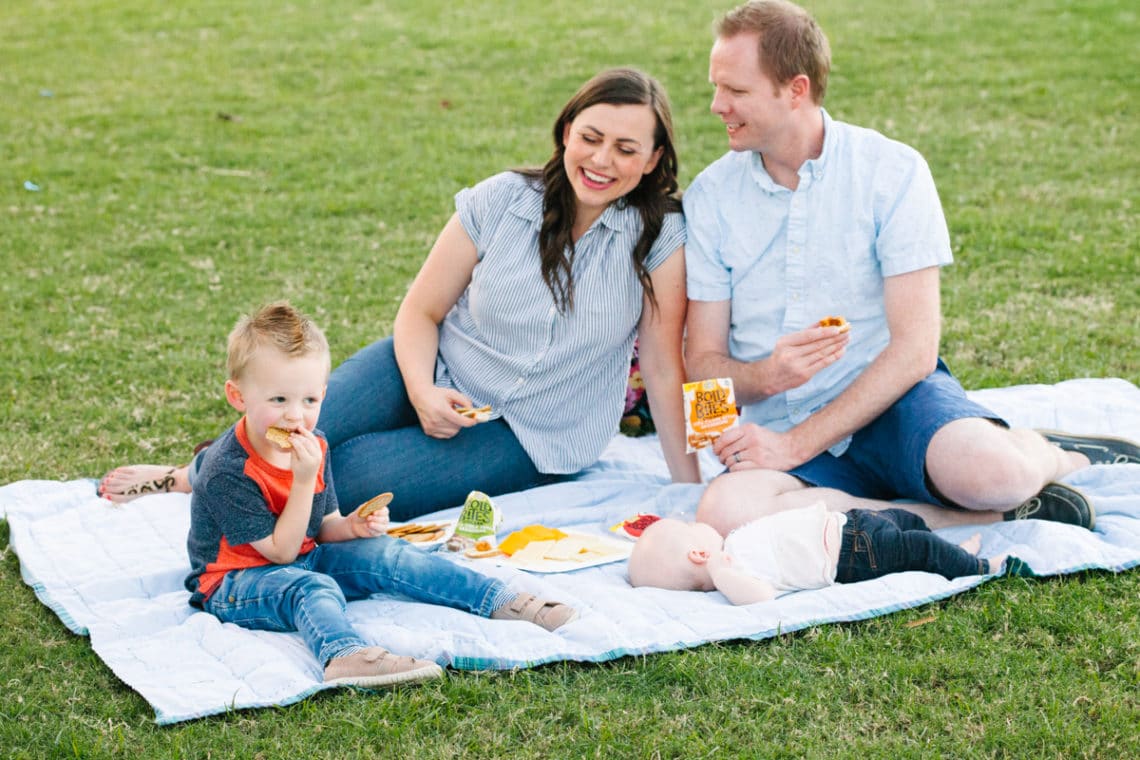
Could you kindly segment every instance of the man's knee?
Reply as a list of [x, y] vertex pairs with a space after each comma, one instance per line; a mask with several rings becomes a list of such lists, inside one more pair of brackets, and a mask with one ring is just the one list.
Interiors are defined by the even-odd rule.
[[781, 472], [764, 470], [747, 470], [739, 472], [722, 474], [711, 481], [702, 495], [697, 507], [696, 520], [710, 525], [724, 535], [749, 521], [777, 511], [781, 508], [777, 502], [779, 494], [804, 487], [796, 478]]
[[955, 445], [947, 445], [947, 441], [936, 448], [937, 437], [932, 443], [927, 460], [927, 470], [934, 485], [941, 495], [953, 502], [969, 509], [1003, 509], [1017, 505], [1035, 494], [1043, 485], [1040, 463], [1034, 461], [1005, 428], [993, 427], [989, 429], [981, 428], [972, 440], [957, 441]]

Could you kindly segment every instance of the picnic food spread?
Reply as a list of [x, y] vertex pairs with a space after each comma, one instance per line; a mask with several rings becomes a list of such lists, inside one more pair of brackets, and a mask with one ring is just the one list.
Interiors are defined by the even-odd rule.
[[272, 426], [267, 428], [265, 436], [271, 442], [284, 449], [288, 449], [292, 448], [290, 437], [291, 437], [292, 431], [280, 427]]
[[545, 563], [573, 563], [585, 566], [595, 564], [602, 559], [627, 557], [627, 551], [600, 537], [581, 534], [568, 535], [564, 533], [562, 538], [547, 540], [533, 540], [511, 554], [512, 563], [520, 563], [541, 566]]
[[361, 518], [365, 518], [371, 514], [384, 508], [392, 501], [393, 495], [391, 492], [384, 492], [372, 498], [365, 502], [358, 508], [357, 513]]
[[731, 378], [714, 378], [683, 384], [684, 405], [686, 426], [686, 453], [692, 453], [707, 446], [725, 430], [737, 425], [739, 421], [732, 380]]

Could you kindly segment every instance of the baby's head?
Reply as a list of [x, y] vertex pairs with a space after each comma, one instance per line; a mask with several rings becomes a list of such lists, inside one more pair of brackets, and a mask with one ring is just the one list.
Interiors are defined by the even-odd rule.
[[631, 586], [648, 586], [678, 590], [713, 590], [714, 586], [706, 564], [710, 555], [723, 550], [723, 538], [712, 526], [697, 522], [690, 523], [668, 518], [650, 524], [636, 542], [627, 567]]

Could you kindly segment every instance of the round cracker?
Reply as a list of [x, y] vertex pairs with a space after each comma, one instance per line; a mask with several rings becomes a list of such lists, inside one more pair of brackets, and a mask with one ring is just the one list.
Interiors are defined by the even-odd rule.
[[384, 492], [370, 499], [364, 503], [358, 508], [357, 513], [359, 517], [363, 518], [388, 506], [394, 495], [390, 492]]

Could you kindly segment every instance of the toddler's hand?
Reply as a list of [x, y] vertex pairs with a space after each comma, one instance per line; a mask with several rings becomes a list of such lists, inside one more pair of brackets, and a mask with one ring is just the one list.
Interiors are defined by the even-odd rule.
[[293, 432], [290, 439], [291, 445], [291, 468], [295, 480], [310, 481], [315, 481], [321, 465], [322, 459], [320, 442], [310, 430], [302, 428]]
[[360, 538], [366, 538], [375, 537], [383, 534], [387, 531], [390, 521], [389, 509], [385, 507], [363, 518], [355, 511], [348, 516], [352, 530], [354, 535]]

